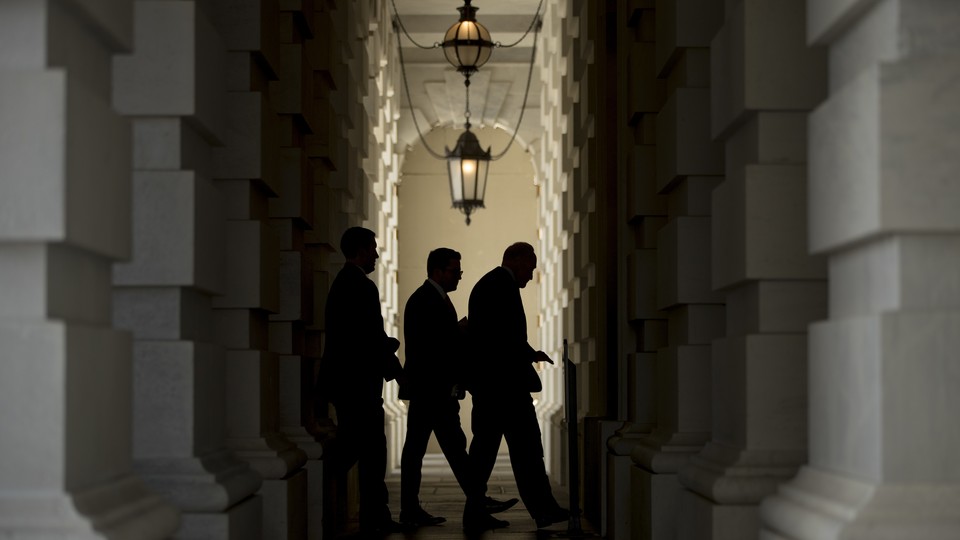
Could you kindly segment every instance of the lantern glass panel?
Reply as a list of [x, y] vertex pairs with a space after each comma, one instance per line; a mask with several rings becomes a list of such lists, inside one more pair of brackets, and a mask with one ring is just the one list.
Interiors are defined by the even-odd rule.
[[463, 179], [459, 158], [452, 158], [448, 160], [449, 176], [452, 201], [455, 207], [464, 200]]
[[464, 198], [467, 200], [475, 200], [476, 198], [478, 164], [476, 159], [462, 159], [460, 168], [462, 172], [464, 193]]
[[474, 198], [479, 201], [484, 200], [488, 173], [489, 161], [485, 160], [480, 160], [478, 164], [476, 196]]

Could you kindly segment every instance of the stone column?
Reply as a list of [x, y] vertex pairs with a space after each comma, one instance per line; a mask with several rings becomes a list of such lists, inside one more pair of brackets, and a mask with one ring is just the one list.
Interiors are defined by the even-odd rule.
[[[617, 260], [599, 255], [616, 251], [617, 122], [615, 46], [609, 44], [608, 19], [616, 14], [616, 4], [600, 2], [566, 2], [561, 39], [570, 46], [566, 51], [567, 72], [562, 80], [562, 100], [567, 111], [561, 151], [565, 183], [561, 185], [562, 195], [560, 213], [567, 244], [563, 259], [562, 285], [570, 294], [564, 311], [565, 329], [563, 336], [568, 339], [571, 359], [576, 366], [578, 382], [578, 416], [584, 443], [580, 458], [584, 491], [602, 496], [581, 500], [584, 517], [599, 523], [605, 511], [605, 495], [607, 478], [605, 442], [623, 422], [608, 420], [616, 407], [606, 396], [617, 393], [612, 384], [619, 366], [612, 313], [604, 306], [616, 306]], [[562, 370], [550, 373], [558, 383], [562, 380]], [[556, 348], [562, 341], [549, 345]]]
[[806, 112], [821, 100], [825, 91], [826, 66], [824, 50], [805, 46], [804, 0], [743, 0], [726, 2], [726, 20], [711, 44], [711, 107], [713, 136], [726, 147], [725, 179], [712, 193], [712, 283], [726, 298], [726, 336], [713, 342], [712, 440], [682, 471], [680, 539], [733, 539], [757, 537], [759, 528], [758, 505], [761, 498], [773, 492], [777, 484], [791, 478], [806, 456], [806, 326], [825, 313], [826, 286], [823, 259], [807, 256], [806, 213]]
[[[383, 313], [387, 334], [401, 338], [399, 323], [403, 299], [399, 298], [399, 278], [398, 183], [400, 175], [396, 128], [400, 109], [400, 78], [399, 53], [391, 22], [382, 14], [391, 12], [390, 1], [376, 0], [375, 2], [355, 3], [354, 15], [359, 21], [356, 41], [362, 51], [359, 74], [363, 89], [354, 97], [359, 106], [362, 121], [365, 125], [360, 143], [363, 170], [367, 173], [367, 189], [372, 203], [371, 209], [376, 215], [375, 226], [381, 251], [378, 263], [378, 284], [382, 297]], [[385, 384], [384, 397], [388, 420], [387, 430], [389, 455], [388, 474], [398, 472], [406, 429], [406, 408], [398, 399], [398, 382], [391, 381]]]
[[640, 516], [635, 532], [638, 538], [670, 538], [676, 534], [680, 486], [676, 476], [681, 466], [705, 444], [710, 434], [710, 342], [723, 333], [723, 297], [710, 289], [710, 193], [724, 173], [722, 148], [711, 141], [709, 126], [710, 106], [709, 44], [722, 10], [716, 2], [705, 0], [661, 0], [655, 4], [655, 68], [658, 78], [665, 80], [666, 96], [652, 127], [656, 143], [655, 190], [667, 198], [667, 222], [656, 233], [657, 267], [656, 308], [668, 315], [667, 345], [657, 350], [654, 372], [657, 417], [655, 430], [631, 451], [635, 465], [632, 481], [634, 515]]
[[761, 505], [762, 539], [804, 538], [943, 539], [960, 537], [960, 470], [957, 466], [960, 438], [957, 426], [960, 329], [960, 186], [955, 177], [960, 164], [960, 104], [959, 5], [952, 2], [911, 1], [841, 2], [812, 0], [808, 8], [808, 41], [829, 46], [829, 97], [810, 117], [810, 250], [828, 256], [829, 286], [828, 319], [811, 327], [809, 343], [810, 429], [809, 464]]
[[[565, 305], [569, 297], [563, 284], [567, 283], [569, 271], [564, 264], [567, 241], [562, 215], [564, 191], [567, 183], [567, 175], [562, 162], [564, 133], [567, 122], [563, 73], [567, 71], [567, 59], [563, 54], [562, 41], [566, 35], [564, 28], [565, 2], [561, 0], [544, 2], [537, 67], [540, 71], [541, 85], [540, 109], [542, 117], [552, 119], [542, 123], [543, 133], [539, 139], [537, 174], [540, 187], [540, 224], [542, 233], [537, 251], [541, 278], [540, 297], [540, 346], [555, 360], [562, 358], [562, 349], [555, 346], [567, 338], [564, 317]], [[548, 470], [556, 472], [555, 481], [566, 483], [566, 446], [562, 443], [565, 439], [558, 423], [552, 422], [541, 427], [546, 434], [545, 439], [558, 442], [544, 445]], [[561, 382], [551, 377], [544, 381], [544, 398], [556, 410], [560, 404], [563, 391]]]
[[615, 436], [607, 441], [607, 465], [606, 516], [602, 525], [607, 537], [619, 540], [630, 538], [632, 528], [639, 527], [639, 517], [632, 512], [631, 489], [632, 452], [656, 426], [655, 377], [657, 350], [667, 344], [667, 314], [657, 308], [657, 231], [666, 224], [668, 201], [656, 188], [656, 143], [655, 130], [656, 114], [665, 102], [665, 83], [657, 78], [655, 55], [655, 10], [653, 1], [635, 3], [618, 3], [619, 11], [617, 17], [620, 103], [621, 131], [619, 137], [620, 168], [621, 261], [623, 301], [622, 369], [619, 388], [623, 421]]
[[271, 97], [270, 81], [278, 79], [282, 71], [280, 8], [275, 0], [244, 0], [222, 4], [217, 24], [228, 50], [226, 113], [228, 122], [222, 146], [215, 155], [215, 176], [226, 198], [226, 265], [225, 294], [214, 300], [220, 337], [226, 346], [227, 445], [265, 479], [260, 492], [264, 499], [262, 537], [287, 540], [301, 535], [306, 523], [306, 455], [279, 431], [279, 357], [270, 347], [269, 316], [279, 312], [280, 244], [269, 224], [269, 199], [282, 194], [281, 153], [281, 123]]
[[[545, 451], [560, 484], [567, 481], [566, 435], [560, 426], [563, 415], [563, 373], [560, 364], [564, 340], [568, 341], [569, 357], [577, 366], [579, 383], [579, 422], [586, 441], [584, 454], [602, 448], [603, 432], [613, 432], [610, 425], [602, 425], [607, 403], [603, 399], [616, 354], [610, 352], [612, 342], [607, 324], [608, 312], [602, 308], [613, 297], [616, 286], [616, 261], [600, 260], [596, 255], [610, 248], [614, 234], [610, 224], [615, 218], [615, 172], [613, 128], [615, 101], [608, 99], [614, 83], [604, 79], [606, 56], [604, 52], [607, 4], [557, 0], [544, 3], [543, 25], [538, 44], [541, 85], [541, 115], [544, 132], [540, 139], [538, 175], [541, 233], [537, 248], [541, 271], [540, 345], [559, 365], [541, 371], [544, 389], [537, 405], [538, 417], [548, 431]], [[603, 491], [605, 464], [600, 449], [595, 459], [583, 461], [596, 470], [581, 470], [582, 481], [588, 491]], [[588, 518], [601, 514], [602, 498], [580, 501]]]
[[111, 328], [111, 264], [131, 257], [130, 192], [130, 125], [110, 108], [110, 57], [132, 47], [132, 5], [128, 2], [75, 2], [67, 5], [45, 2], [7, 2], [0, 5], [0, 35], [5, 36], [0, 56], [0, 341], [0, 407], [4, 419], [0, 424], [0, 536], [11, 538], [166, 538], [178, 527], [177, 511], [148, 490], [132, 471], [131, 432], [131, 341], [128, 333]]
[[134, 137], [133, 260], [114, 266], [114, 323], [134, 335], [134, 452], [136, 468], [151, 485], [185, 512], [176, 538], [205, 539], [258, 538], [262, 501], [253, 495], [261, 486], [261, 477], [224, 447], [224, 350], [213, 333], [212, 297], [224, 293], [224, 214], [222, 197], [211, 179], [212, 145], [219, 144], [224, 132], [225, 52], [219, 36], [197, 2], [163, 2], [143, 0], [134, 3], [134, 52], [114, 59], [114, 101], [118, 110], [132, 119]]
[[[349, 209], [339, 188], [341, 176], [334, 174], [338, 169], [345, 170], [346, 166], [341, 160], [341, 146], [345, 145], [340, 129], [343, 111], [332, 97], [341, 83], [336, 80], [343, 58], [339, 52], [341, 45], [336, 30], [342, 10], [335, 3], [317, 4], [315, 15], [315, 36], [316, 48], [310, 47], [316, 67], [314, 95], [323, 125], [305, 136], [306, 154], [310, 162], [313, 175], [314, 211], [313, 228], [305, 232], [305, 240], [313, 271], [313, 290], [315, 295], [313, 323], [306, 328], [306, 338], [317, 358], [323, 353], [325, 323], [324, 312], [329, 286], [343, 262], [339, 255], [339, 237], [348, 226]], [[315, 476], [317, 466], [312, 461], [316, 453], [308, 447], [310, 460], [307, 465], [310, 474], [309, 497], [311, 507], [309, 520], [315, 520], [315, 511], [312, 507], [319, 502], [322, 515], [322, 532], [331, 536], [347, 532], [351, 512], [356, 515], [356, 494], [354, 490], [352, 509], [348, 490], [350, 482], [343, 483], [328, 462], [324, 461], [320, 477]], [[307, 414], [312, 414], [308, 428], [320, 445], [323, 452], [330, 455], [337, 442], [335, 438], [336, 427], [330, 415], [332, 408], [328, 403], [311, 403]], [[317, 365], [313, 364], [310, 382], [316, 384]], [[321, 499], [315, 496], [319, 486]], [[314, 531], [314, 524], [310, 523], [310, 531]]]
[[277, 313], [269, 314], [270, 349], [279, 356], [279, 431], [307, 455], [307, 511], [300, 537], [319, 539], [323, 537], [323, 448], [306, 429], [308, 401], [313, 387], [313, 366], [319, 351], [309, 351], [305, 328], [314, 322], [313, 259], [308, 252], [304, 235], [315, 223], [314, 166], [307, 157], [306, 146], [307, 135], [326, 128], [314, 82], [321, 43], [317, 34], [322, 30], [312, 6], [283, 5], [280, 14], [280, 45], [278, 50], [277, 79], [270, 82], [270, 100], [279, 115], [280, 177], [280, 196], [269, 201], [270, 226], [280, 249], [279, 306]]

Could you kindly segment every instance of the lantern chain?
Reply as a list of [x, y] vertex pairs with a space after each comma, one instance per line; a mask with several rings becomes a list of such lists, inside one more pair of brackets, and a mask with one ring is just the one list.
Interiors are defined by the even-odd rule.
[[419, 48], [424, 49], [432, 49], [439, 48], [443, 45], [437, 41], [431, 46], [421, 45], [414, 40], [407, 31], [400, 18], [399, 13], [395, 4], [395, 0], [390, 0], [393, 7], [394, 15], [394, 19], [396, 23], [395, 27], [399, 25], [399, 28], [408, 39], [412, 43]]
[[530, 64], [523, 102], [521, 106], [520, 113], [517, 123], [510, 140], [505, 148], [502, 152], [491, 157], [493, 161], [500, 159], [508, 152], [513, 143], [520, 128], [526, 107], [532, 78], [532, 74], [536, 56], [537, 48], [537, 38], [543, 22], [539, 22], [539, 14], [535, 19], [536, 24]]
[[[413, 106], [405, 69], [405, 63], [403, 59], [402, 46], [399, 32], [395, 32], [397, 37], [398, 51], [401, 67], [402, 76], [404, 87], [409, 107], [417, 133], [425, 149], [436, 159], [447, 159], [445, 156], [433, 150], [427, 143], [420, 129], [415, 110]], [[399, 17], [395, 17], [395, 22], [394, 26], [395, 30], [399, 24]]]
[[[403, 25], [395, 4], [395, 0], [391, 0], [394, 12], [393, 25], [397, 35], [398, 50], [405, 93], [417, 133], [424, 147], [436, 159], [446, 159], [445, 155], [440, 154], [429, 147], [420, 129], [413, 105], [406, 74], [400, 35], [400, 30], [416, 46], [423, 49], [432, 49], [442, 47], [440, 43], [436, 42], [431, 46], [424, 46], [413, 40]], [[519, 44], [533, 29], [534, 33], [534, 40], [524, 97], [517, 123], [510, 140], [503, 151], [491, 157], [491, 160], [497, 160], [503, 157], [510, 149], [515, 139], [524, 115], [531, 85], [533, 68], [535, 62], [537, 47], [537, 38], [542, 26], [540, 15], [543, 0], [540, 0], [536, 13], [528, 29], [520, 39], [512, 44], [506, 45], [496, 42], [494, 46], [508, 48]], [[465, 125], [468, 130], [470, 126], [469, 91], [470, 80], [468, 75], [465, 76], [466, 98]]]
[[513, 43], [508, 45], [504, 45], [499, 41], [494, 43], [494, 46], [498, 48], [508, 48], [513, 47], [517, 45], [522, 42], [538, 22], [540, 13], [542, 6], [543, 0], [540, 0], [540, 2], [533, 18], [530, 24], [527, 29], [524, 33], [518, 40]]
[[469, 94], [470, 80], [468, 76], [465, 79], [465, 119], [465, 127], [468, 131], [471, 125], [470, 122], [471, 113], [470, 108], [470, 92]]

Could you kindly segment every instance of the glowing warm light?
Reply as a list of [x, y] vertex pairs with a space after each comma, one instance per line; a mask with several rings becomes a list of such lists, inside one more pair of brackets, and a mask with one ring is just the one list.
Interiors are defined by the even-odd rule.
[[479, 39], [479, 32], [476, 27], [476, 24], [470, 21], [464, 21], [461, 25], [459, 33], [460, 33], [462, 39]]
[[483, 25], [477, 22], [475, 16], [477, 9], [470, 5], [470, 0], [465, 0], [464, 6], [457, 8], [461, 15], [459, 21], [450, 27], [445, 34], [442, 45], [446, 59], [461, 73], [468, 78], [489, 60], [493, 46], [489, 32]]
[[453, 150], [446, 148], [452, 203], [454, 207], [459, 209], [466, 214], [466, 223], [470, 225], [470, 215], [475, 209], [484, 207], [483, 201], [485, 190], [489, 162], [491, 158], [489, 147], [485, 150], [481, 147], [477, 138], [469, 129], [470, 123], [465, 123], [466, 130], [458, 138], [457, 143]]

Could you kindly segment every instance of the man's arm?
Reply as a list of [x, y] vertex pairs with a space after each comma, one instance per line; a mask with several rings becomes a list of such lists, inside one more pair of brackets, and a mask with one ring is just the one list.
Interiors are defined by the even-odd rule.
[[381, 306], [378, 288], [371, 280], [364, 277], [357, 284], [357, 289], [350, 309], [352, 316], [340, 322], [351, 327], [352, 345], [355, 349], [354, 358], [364, 362], [372, 362], [374, 365], [357, 365], [358, 371], [371, 370], [379, 371], [378, 375], [389, 381], [399, 376], [401, 369], [399, 361], [395, 353], [399, 347], [399, 341], [395, 338], [388, 336], [384, 330], [384, 323], [381, 313]]
[[533, 358], [533, 362], [545, 362], [550, 364], [554, 364], [553, 360], [545, 353], [541, 350], [542, 351], [536, 351]]

